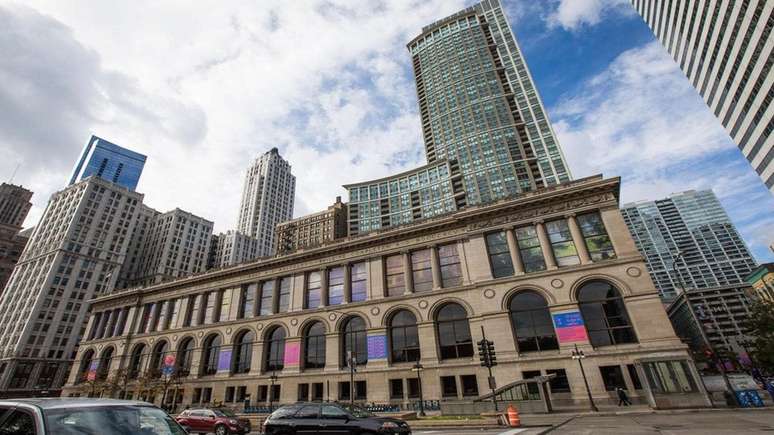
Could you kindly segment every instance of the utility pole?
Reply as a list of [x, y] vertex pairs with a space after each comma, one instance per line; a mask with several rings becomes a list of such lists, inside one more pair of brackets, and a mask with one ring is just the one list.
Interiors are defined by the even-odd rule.
[[353, 351], [347, 351], [347, 362], [349, 367], [350, 373], [350, 404], [354, 407], [354, 399], [355, 401], [354, 394], [354, 374], [356, 370], [355, 366], [356, 362]]
[[575, 344], [575, 348], [572, 352], [572, 358], [578, 361], [584, 383], [586, 390], [590, 403], [591, 410], [594, 412], [598, 412], [598, 409], [593, 399], [587, 379], [583, 365], [582, 360], [586, 357], [583, 351], [578, 348], [577, 344]]

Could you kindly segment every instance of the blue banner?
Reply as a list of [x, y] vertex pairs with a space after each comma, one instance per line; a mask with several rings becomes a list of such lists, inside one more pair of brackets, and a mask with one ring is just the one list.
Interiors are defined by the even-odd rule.
[[372, 335], [367, 337], [367, 341], [368, 359], [370, 360], [383, 359], [387, 359], [387, 337], [384, 335]]

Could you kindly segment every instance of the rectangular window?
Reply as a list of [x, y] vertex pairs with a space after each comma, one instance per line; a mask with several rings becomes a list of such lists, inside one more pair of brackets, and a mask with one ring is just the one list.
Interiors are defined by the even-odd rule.
[[477, 379], [475, 375], [461, 375], [460, 378], [462, 389], [463, 397], [471, 397], [478, 396], [478, 388]]
[[413, 398], [419, 398], [419, 382], [417, 378], [407, 378], [406, 381], [408, 393], [408, 398], [412, 399]]
[[305, 402], [309, 400], [309, 385], [308, 383], [304, 383], [302, 384], [298, 384], [298, 388], [297, 399], [298, 401]]
[[266, 281], [261, 284], [260, 305], [260, 315], [262, 316], [271, 315], [273, 312], [273, 296], [275, 283], [274, 279], [269, 281]]
[[200, 315], [201, 309], [202, 295], [190, 296], [188, 302], [188, 307], [184, 323], [184, 327], [192, 326], [196, 326], [200, 324]]
[[231, 386], [227, 387], [226, 388], [224, 398], [224, 402], [229, 403], [230, 403], [234, 402], [235, 392], [235, 387]]
[[635, 389], [642, 389], [642, 386], [638, 375], [635, 366], [632, 364], [628, 364], [627, 369], [633, 385]]
[[250, 284], [242, 287], [241, 292], [242, 292], [241, 303], [238, 315], [238, 319], [252, 318], [255, 314], [256, 301], [257, 293], [257, 284]]
[[385, 271], [387, 296], [394, 296], [403, 295], [405, 292], [405, 280], [403, 260], [403, 255], [401, 254], [385, 257]]
[[281, 389], [281, 385], [272, 385], [271, 388], [271, 400], [274, 402], [278, 402], [280, 399]]
[[493, 277], [497, 278], [514, 275], [514, 270], [512, 261], [508, 247], [505, 232], [490, 233], [486, 235], [486, 244]]
[[565, 369], [557, 369], [553, 370], [549, 369], [550, 370], [546, 370], [546, 374], [549, 375], [553, 374], [557, 376], [549, 382], [550, 388], [552, 393], [567, 393], [571, 392]]
[[522, 262], [526, 273], [541, 271], [546, 269], [545, 263], [536, 229], [534, 226], [527, 226], [518, 228], [514, 230]]
[[232, 301], [233, 289], [227, 289], [219, 291], [220, 303], [218, 321], [223, 322], [230, 320], [230, 310]]
[[607, 233], [599, 213], [596, 212], [577, 216], [577, 221], [583, 235], [585, 243], [593, 261], [612, 259], [616, 257], [611, 240]]
[[314, 401], [322, 401], [323, 399], [323, 383], [319, 382], [321, 383], [313, 383], [312, 386], [312, 396], [311, 400]]
[[291, 277], [280, 278], [279, 304], [278, 302], [278, 312], [283, 313], [288, 311], [290, 306], [291, 290]]
[[192, 403], [196, 404], [201, 403], [202, 389], [200, 388], [194, 388], [193, 393], [192, 399]]
[[203, 388], [202, 393], [202, 403], [210, 403], [212, 398], [212, 388], [210, 387], [206, 387], [208, 388]]
[[350, 400], [350, 383], [347, 381], [342, 381], [338, 383], [339, 387], [339, 393], [338, 398], [343, 401], [346, 400]]
[[655, 393], [680, 393], [693, 392], [697, 390], [694, 379], [686, 361], [659, 361], [657, 362], [643, 363], [643, 367], [647, 378]]
[[[144, 333], [149, 333], [153, 331], [156, 325], [155, 322], [157, 320], [158, 310], [158, 303], [152, 303], [145, 305], [148, 309], [148, 320], [145, 326]], [[102, 336], [102, 332], [98, 332], [98, 336]], [[103, 315], [103, 322], [105, 320]], [[101, 326], [104, 327], [104, 324]]]
[[257, 387], [259, 388], [257, 393], [258, 395], [257, 399], [259, 403], [262, 403], [267, 401], [268, 397], [268, 385], [261, 385]]
[[599, 367], [601, 375], [603, 379], [605, 387], [607, 391], [614, 391], [618, 387], [626, 389], [625, 383], [623, 377], [621, 367], [617, 365], [613, 366], [601, 366]]
[[[529, 395], [530, 400], [537, 400], [540, 398], [539, 385], [536, 383], [530, 383], [526, 385], [527, 391]], [[533, 371], [522, 371], [522, 378], [526, 380], [526, 379], [530, 379], [541, 376], [541, 373], [538, 369]]]
[[242, 401], [243, 403], [246, 398], [247, 387], [245, 386], [238, 386], [236, 390], [236, 396], [235, 401], [241, 403]]
[[355, 381], [355, 399], [358, 400], [366, 400], [367, 398], [367, 385], [366, 381]]
[[307, 273], [306, 280], [306, 294], [305, 307], [308, 309], [318, 308], [321, 303], [321, 273], [317, 271]]
[[344, 301], [344, 290], [345, 270], [343, 266], [335, 267], [328, 270], [328, 305], [341, 305]]
[[[149, 321], [150, 315], [150, 304], [146, 304], [141, 308], [141, 313], [138, 324], [137, 323], [136, 333], [140, 334], [144, 332], [146, 328]], [[95, 331], [98, 326], [96, 319], [95, 321]]]
[[356, 302], [365, 301], [367, 297], [367, 286], [366, 279], [367, 281], [366, 262], [360, 262], [351, 265], [351, 301]]
[[443, 376], [440, 378], [442, 389], [442, 397], [447, 398], [458, 398], [456, 380], [455, 376]]
[[439, 262], [441, 268], [442, 286], [445, 288], [458, 286], [462, 284], [462, 270], [456, 244], [449, 244], [438, 247]]
[[167, 322], [169, 318], [168, 314], [170, 307], [169, 301], [164, 301], [159, 304], [158, 319], [155, 330], [158, 331], [162, 331], [166, 330], [169, 326]]
[[[180, 311], [182, 304], [182, 298], [178, 298], [173, 301], [172, 306], [169, 325], [170, 328], [177, 328], [179, 323]], [[125, 321], [125, 314], [126, 313], [122, 312], [121, 317], [122, 321]], [[117, 325], [122, 330], [124, 326]]]
[[389, 383], [390, 385], [390, 399], [397, 399], [402, 400], [404, 396], [403, 391], [403, 379], [390, 379]]
[[205, 294], [202, 304], [204, 308], [203, 324], [210, 324], [215, 323], [216, 319], [215, 317], [217, 293], [216, 291], [212, 291]]
[[577, 254], [577, 250], [572, 238], [566, 218], [545, 223], [546, 230], [558, 267], [580, 264], [580, 260]]
[[421, 250], [410, 252], [411, 261], [414, 290], [416, 292], [430, 291], [433, 287], [432, 269], [431, 262], [431, 254], [430, 249], [425, 249]]

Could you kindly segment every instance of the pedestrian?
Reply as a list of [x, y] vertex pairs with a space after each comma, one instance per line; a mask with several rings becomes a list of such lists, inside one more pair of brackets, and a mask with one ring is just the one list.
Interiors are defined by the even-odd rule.
[[618, 406], [629, 406], [632, 404], [631, 403], [624, 389], [620, 387], [616, 387], [616, 391], [619, 399]]

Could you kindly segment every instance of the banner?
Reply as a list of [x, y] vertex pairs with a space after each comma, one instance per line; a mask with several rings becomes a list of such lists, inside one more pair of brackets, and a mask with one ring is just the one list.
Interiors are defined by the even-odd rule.
[[229, 371], [231, 366], [232, 353], [232, 349], [221, 349], [218, 360], [218, 364], [217, 371]]
[[583, 342], [588, 341], [588, 336], [581, 313], [575, 309], [571, 311], [567, 311], [554, 313], [552, 315], [554, 325], [559, 342], [564, 344], [568, 343]]
[[367, 339], [368, 360], [387, 359], [387, 337], [384, 335], [369, 335]]
[[296, 366], [300, 365], [300, 342], [285, 342], [284, 363], [285, 366]]
[[92, 381], [96, 380], [97, 371], [98, 367], [98, 361], [92, 361], [89, 366], [88, 372], [87, 375], [87, 379], [88, 381]]

